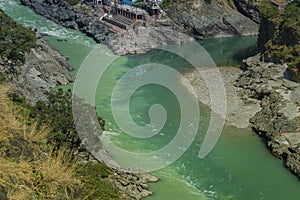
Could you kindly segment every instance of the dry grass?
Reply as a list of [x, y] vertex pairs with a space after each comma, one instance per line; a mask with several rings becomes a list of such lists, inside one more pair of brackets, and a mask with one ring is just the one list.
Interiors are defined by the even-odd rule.
[[[4, 186], [8, 191], [8, 198], [12, 200], [45, 199], [54, 199], [59, 196], [63, 199], [73, 199], [72, 196], [73, 190], [81, 184], [79, 179], [75, 176], [77, 163], [71, 163], [64, 149], [56, 151], [48, 151], [48, 154], [42, 152], [39, 147], [41, 143], [46, 144], [47, 137], [50, 129], [46, 127], [37, 127], [37, 124], [27, 125], [19, 120], [20, 116], [12, 104], [7, 95], [10, 90], [10, 88], [6, 86], [0, 85], [0, 185]], [[21, 158], [15, 159], [7, 157], [1, 156], [1, 148], [13, 149], [9, 141], [17, 135], [17, 134], [26, 140], [29, 149], [33, 150], [34, 157], [28, 161]]]
[[63, 197], [63, 199], [73, 199], [73, 195], [74, 189], [81, 185], [80, 180], [77, 179], [75, 175], [76, 169], [76, 164], [70, 165], [64, 151], [60, 151], [57, 153], [49, 155], [44, 161], [43, 159], [39, 160], [34, 163], [30, 163], [25, 161], [15, 162], [11, 161], [7, 159], [0, 158], [0, 184], [8, 189], [8, 198], [14, 200], [25, 200], [32, 199], [32, 197], [36, 197], [48, 199], [55, 199], [59, 195]]
[[28, 126], [29, 125], [24, 125], [23, 130], [23, 135], [24, 139], [30, 143], [31, 144], [36, 144], [45, 143], [47, 140], [48, 134], [50, 133], [51, 129], [46, 126], [40, 127], [38, 127], [37, 123], [33, 123], [32, 125]]
[[8, 99], [7, 94], [10, 90], [11, 89], [7, 86], [5, 86], [1, 85], [0, 88], [0, 141], [7, 142], [8, 139], [10, 138], [12, 130], [15, 130], [20, 128], [21, 126], [20, 122], [16, 119], [16, 114], [11, 108], [11, 104]]
[[[29, 163], [25, 162], [21, 162], [17, 163], [6, 159], [0, 158], [0, 165], [1, 169], [0, 174], [0, 184], [8, 189], [9, 187], [8, 194], [9, 199], [16, 199], [23, 200], [28, 199], [27, 197], [32, 195], [33, 191], [30, 187], [30, 183], [34, 182], [34, 178], [32, 174], [32, 168]], [[22, 195], [25, 198], [21, 198]]]
[[63, 191], [66, 198], [69, 199], [72, 197], [73, 191], [74, 193], [73, 188], [75, 188], [81, 184], [80, 180], [75, 177], [75, 174], [77, 166], [76, 163], [70, 164], [70, 157], [66, 154], [66, 150], [62, 149], [57, 152], [58, 151], [53, 151], [48, 155], [46, 160], [45, 160], [38, 166], [38, 170], [44, 173], [46, 177], [47, 181], [47, 183], [49, 186], [50, 192], [54, 192], [58, 189], [61, 189]]

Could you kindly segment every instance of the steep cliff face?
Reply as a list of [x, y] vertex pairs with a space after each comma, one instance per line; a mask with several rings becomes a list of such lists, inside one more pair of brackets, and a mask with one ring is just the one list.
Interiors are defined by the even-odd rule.
[[260, 22], [259, 14], [258, 5], [261, 0], [234, 0], [234, 4], [239, 12], [248, 17], [257, 23], [261, 23]]
[[45, 42], [42, 40], [38, 40], [37, 43], [39, 47], [31, 50], [25, 54], [26, 60], [25, 64], [18, 68], [18, 75], [11, 77], [14, 83], [16, 90], [24, 96], [28, 102], [34, 103], [39, 100], [43, 101], [47, 100], [47, 92], [48, 92], [55, 87], [67, 84], [74, 79], [70, 74], [70, 70], [73, 68], [67, 63], [67, 59], [59, 54], [56, 50], [51, 47]]
[[227, 1], [215, 0], [209, 2], [202, 0], [173, 0], [170, 4], [166, 11], [169, 16], [175, 23], [179, 29], [183, 32], [189, 33], [196, 38], [202, 39], [212, 37], [220, 37], [238, 35], [246, 36], [247, 35], [253, 35], [258, 33], [258, 24], [249, 18], [245, 16], [237, 11], [234, 5], [229, 5]]

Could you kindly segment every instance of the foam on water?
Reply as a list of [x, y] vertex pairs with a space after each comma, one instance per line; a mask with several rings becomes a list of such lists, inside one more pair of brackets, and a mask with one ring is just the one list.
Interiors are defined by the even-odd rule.
[[91, 48], [96, 44], [93, 42], [83, 34], [78, 31], [65, 28], [41, 16], [33, 14], [35, 13], [27, 7], [20, 5], [20, 0], [0, 0], [0, 8], [3, 10], [15, 20], [20, 23], [27, 27], [38, 30], [38, 32], [52, 36], [62, 40], [67, 39], [71, 42], [86, 46]]

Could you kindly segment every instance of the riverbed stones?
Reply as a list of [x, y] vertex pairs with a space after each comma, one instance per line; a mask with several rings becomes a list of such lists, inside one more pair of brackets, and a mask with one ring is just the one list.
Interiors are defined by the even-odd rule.
[[121, 193], [121, 199], [126, 200], [139, 200], [144, 198], [153, 194], [153, 193], [154, 192], [149, 190], [149, 186], [146, 184], [149, 182], [155, 182], [159, 181], [159, 179], [147, 173], [133, 173], [118, 171], [114, 171], [113, 179], [112, 182]]

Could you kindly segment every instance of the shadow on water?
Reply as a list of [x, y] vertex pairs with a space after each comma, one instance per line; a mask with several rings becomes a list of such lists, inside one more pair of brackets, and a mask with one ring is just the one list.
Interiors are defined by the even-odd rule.
[[237, 60], [237, 61], [241, 62], [242, 60], [255, 55], [259, 52], [258, 51], [257, 45], [253, 45], [239, 51], [240, 52], [235, 52], [235, 54], [233, 54], [233, 60]]
[[248, 37], [242, 37], [222, 38], [218, 38], [210, 39], [199, 41], [199, 44], [203, 46], [210, 55], [218, 67], [219, 66], [238, 66], [242, 64], [242, 60], [248, 57], [255, 55], [258, 51], [257, 47], [256, 46], [257, 36], [252, 36]]

